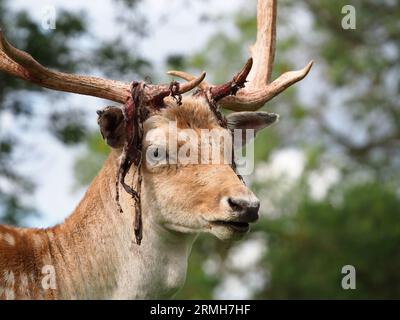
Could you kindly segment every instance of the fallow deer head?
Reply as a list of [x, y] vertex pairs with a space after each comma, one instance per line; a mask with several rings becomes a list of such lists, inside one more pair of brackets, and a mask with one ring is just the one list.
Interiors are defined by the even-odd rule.
[[[251, 57], [241, 71], [228, 82], [221, 85], [212, 85], [204, 81], [205, 73], [197, 77], [181, 71], [170, 71], [169, 74], [187, 80], [182, 84], [175, 82], [167, 85], [152, 85], [141, 82], [128, 83], [86, 76], [68, 74], [47, 69], [28, 54], [13, 47], [0, 31], [0, 69], [14, 76], [50, 89], [99, 97], [122, 104], [122, 106], [109, 106], [98, 112], [98, 121], [102, 135], [108, 145], [121, 155], [119, 168], [115, 167], [116, 181], [116, 201], [119, 202], [120, 186], [130, 194], [135, 203], [135, 210], [124, 204], [120, 205], [120, 210], [128, 208], [135, 216], [135, 233], [137, 243], [141, 242], [141, 211], [152, 214], [151, 218], [167, 229], [184, 233], [209, 232], [224, 240], [243, 235], [249, 229], [249, 224], [258, 219], [259, 200], [245, 185], [236, 171], [234, 157], [231, 162], [224, 161], [227, 156], [226, 150], [219, 150], [220, 163], [201, 164], [185, 163], [178, 159], [172, 163], [170, 159], [170, 144], [160, 144], [162, 137], [171, 137], [170, 122], [176, 123], [177, 145], [188, 142], [182, 138], [190, 128], [198, 138], [203, 129], [216, 131], [229, 140], [233, 129], [249, 129], [260, 130], [277, 121], [277, 115], [257, 110], [274, 97], [294, 83], [304, 78], [312, 67], [312, 61], [304, 69], [285, 73], [271, 83], [271, 76], [275, 47], [276, 1], [258, 0], [257, 42], [251, 48]], [[197, 87], [197, 92], [189, 97], [181, 95]], [[220, 109], [227, 109], [235, 112], [225, 117]], [[132, 173], [131, 184], [125, 183], [125, 177]]]

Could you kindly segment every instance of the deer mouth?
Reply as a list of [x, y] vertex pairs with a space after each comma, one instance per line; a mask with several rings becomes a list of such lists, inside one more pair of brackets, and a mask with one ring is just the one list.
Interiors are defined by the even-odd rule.
[[249, 229], [249, 223], [245, 222], [227, 221], [213, 221], [212, 224], [216, 226], [221, 226], [226, 227], [238, 232], [247, 232]]

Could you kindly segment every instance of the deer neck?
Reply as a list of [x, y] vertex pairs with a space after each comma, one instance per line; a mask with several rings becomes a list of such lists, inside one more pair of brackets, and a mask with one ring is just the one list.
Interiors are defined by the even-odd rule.
[[71, 216], [62, 224], [47, 230], [57, 277], [57, 290], [60, 298], [112, 298], [119, 299], [142, 298], [170, 298], [183, 284], [186, 276], [187, 262], [195, 236], [179, 234], [168, 230], [152, 219], [154, 215], [147, 209], [146, 198], [142, 202], [143, 239], [141, 246], [135, 244], [133, 227], [134, 217], [133, 200], [126, 195], [121, 195], [121, 202], [124, 212], [119, 213], [115, 200], [115, 180], [118, 157], [117, 153], [112, 153], [107, 160], [101, 171], [90, 186], [85, 196]]

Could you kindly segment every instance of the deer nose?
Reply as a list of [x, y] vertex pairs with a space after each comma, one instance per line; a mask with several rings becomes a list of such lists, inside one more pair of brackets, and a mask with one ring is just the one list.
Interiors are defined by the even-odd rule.
[[232, 197], [228, 197], [227, 201], [234, 214], [238, 217], [238, 222], [246, 222], [248, 223], [256, 221], [258, 218], [258, 213], [260, 205], [260, 201], [257, 199], [247, 199]]

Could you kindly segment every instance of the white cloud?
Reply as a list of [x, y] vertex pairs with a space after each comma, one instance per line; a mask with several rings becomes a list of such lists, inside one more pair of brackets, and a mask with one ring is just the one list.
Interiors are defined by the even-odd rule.
[[248, 239], [250, 240], [243, 241], [235, 246], [230, 250], [229, 255], [227, 259], [227, 264], [232, 268], [243, 271], [248, 270], [256, 265], [261, 260], [264, 255], [266, 250], [265, 241], [262, 239]]
[[257, 181], [264, 182], [268, 180], [273, 180], [283, 178], [290, 180], [297, 180], [301, 175], [304, 169], [305, 161], [305, 157], [303, 153], [299, 150], [291, 148], [279, 150], [273, 153], [269, 162], [258, 165], [255, 172], [255, 178]]
[[308, 184], [310, 188], [310, 194], [313, 199], [318, 200], [323, 200], [328, 192], [329, 188], [340, 180], [340, 173], [338, 169], [334, 167], [326, 167], [321, 170], [312, 172], [308, 178]]
[[225, 299], [242, 300], [251, 298], [251, 289], [244, 285], [242, 280], [239, 276], [235, 275], [229, 275], [224, 278], [222, 282], [214, 291], [214, 299]]
[[236, 300], [234, 299], [242, 300], [249, 299], [253, 298], [255, 292], [259, 291], [264, 287], [265, 283], [265, 277], [264, 273], [258, 270], [250, 270], [240, 275], [232, 274], [226, 275], [222, 281], [220, 285], [215, 288], [213, 295], [215, 299], [229, 299]]

